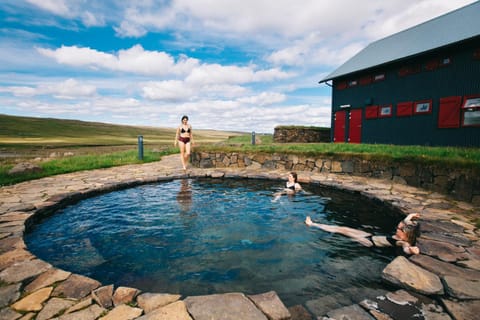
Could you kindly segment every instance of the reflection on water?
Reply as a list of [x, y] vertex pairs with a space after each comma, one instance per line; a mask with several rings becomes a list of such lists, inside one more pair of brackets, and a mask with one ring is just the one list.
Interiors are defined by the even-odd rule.
[[275, 290], [287, 306], [315, 300], [341, 291], [352, 297], [382, 286], [380, 277], [381, 271], [392, 257], [394, 251], [365, 248], [347, 238], [305, 226], [303, 221], [308, 213], [315, 221], [345, 225], [377, 233], [391, 233], [399, 217], [380, 204], [353, 194], [311, 185], [303, 186], [308, 192], [289, 197], [282, 197], [276, 202], [271, 202], [274, 192], [283, 185], [282, 181], [243, 179], [210, 179], [188, 180], [184, 179], [147, 185], [90, 198], [62, 210], [37, 226], [25, 236], [28, 247], [34, 254], [60, 268], [92, 277], [103, 283], [135, 287], [148, 292], [180, 293], [184, 296], [236, 291], [252, 294]]
[[177, 200], [180, 206], [182, 212], [186, 213], [190, 211], [192, 203], [192, 192], [189, 179], [181, 179], [180, 186], [180, 188], [177, 194]]

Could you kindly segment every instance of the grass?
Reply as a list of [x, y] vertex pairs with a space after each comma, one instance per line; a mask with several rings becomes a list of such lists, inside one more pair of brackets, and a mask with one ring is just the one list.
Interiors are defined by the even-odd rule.
[[8, 165], [0, 166], [0, 185], [9, 185], [21, 182], [59, 174], [88, 170], [118, 166], [130, 164], [143, 163], [159, 161], [163, 155], [178, 153], [177, 149], [172, 148], [159, 152], [154, 152], [150, 150], [144, 150], [143, 160], [139, 160], [137, 150], [126, 151], [103, 154], [77, 156], [54, 159], [38, 163], [42, 171], [35, 173], [28, 173], [12, 175], [7, 173], [14, 165]]
[[407, 161], [425, 164], [444, 164], [448, 166], [457, 166], [465, 168], [473, 167], [480, 170], [480, 148], [438, 147], [416, 146], [405, 146], [372, 144], [320, 143], [272, 143], [272, 136], [260, 136], [261, 143], [251, 145], [251, 135], [235, 136], [229, 139], [225, 143], [208, 145], [200, 149], [207, 151], [246, 152], [281, 153], [313, 156], [360, 157], [368, 160]]
[[[44, 118], [18, 117], [0, 114], [0, 186], [8, 185], [33, 179], [64, 173], [123, 165], [156, 161], [160, 160], [163, 155], [178, 153], [178, 148], [173, 148], [175, 128], [140, 127], [116, 125], [101, 123]], [[236, 132], [227, 132], [211, 130], [195, 130], [194, 135], [196, 146], [215, 143], [240, 134]], [[18, 162], [34, 162], [42, 168], [42, 173], [9, 175], [8, 171]], [[144, 151], [144, 157], [142, 161], [138, 159], [138, 135], [143, 135]]]
[[[160, 160], [163, 155], [178, 153], [178, 149], [172, 147], [175, 129], [125, 126], [69, 120], [29, 118], [0, 115], [0, 186], [12, 184], [28, 180], [64, 173]], [[427, 165], [438, 164], [450, 167], [475, 168], [480, 172], [480, 148], [433, 147], [355, 144], [313, 143], [274, 143], [272, 134], [256, 134], [256, 145], [251, 144], [252, 138], [251, 134], [205, 130], [195, 130], [196, 151], [283, 153], [316, 157], [320, 156], [351, 157], [360, 157], [367, 160], [381, 160], [397, 162], [405, 161]], [[30, 161], [37, 157], [43, 158], [39, 161], [35, 161], [43, 169], [41, 173], [10, 176], [8, 172], [17, 162]], [[138, 160], [137, 135], [144, 135], [144, 161]], [[73, 156], [61, 156], [66, 152], [73, 153]], [[51, 153], [57, 154], [57, 158], [48, 158]]]

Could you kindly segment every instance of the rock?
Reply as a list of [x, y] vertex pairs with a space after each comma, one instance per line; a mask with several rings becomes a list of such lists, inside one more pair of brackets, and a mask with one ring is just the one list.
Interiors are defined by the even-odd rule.
[[18, 284], [14, 284], [0, 287], [0, 308], [2, 308], [8, 305], [9, 305], [15, 301], [20, 297], [20, 293], [21, 283], [16, 283]]
[[442, 277], [447, 275], [456, 276], [468, 279], [476, 280], [480, 280], [480, 272], [475, 270], [468, 269], [462, 268], [453, 264], [441, 261], [428, 256], [422, 255], [418, 255], [410, 257], [410, 261], [420, 266], [425, 269], [438, 275]]
[[103, 313], [107, 311], [107, 310], [97, 305], [92, 305], [89, 307], [73, 313], [65, 314], [59, 317], [58, 316], [58, 320], [94, 320], [100, 317]]
[[462, 301], [458, 302], [446, 299], [442, 299], [442, 301], [445, 306], [450, 314], [456, 319], [471, 320], [477, 320], [480, 313], [480, 300]]
[[113, 305], [112, 299], [113, 295], [113, 285], [107, 285], [109, 286], [104, 286], [99, 288], [92, 291], [92, 297], [94, 301], [102, 307], [108, 309], [112, 307]]
[[20, 163], [16, 165], [11, 169], [8, 172], [9, 175], [15, 175], [31, 173], [37, 173], [42, 171], [41, 167], [35, 164], [27, 163]]
[[115, 306], [119, 306], [118, 305], [131, 303], [139, 293], [140, 292], [139, 290], [135, 288], [123, 287], [118, 287], [115, 291], [115, 292], [112, 299]]
[[15, 263], [18, 263], [23, 261], [32, 260], [34, 257], [31, 253], [24, 249], [15, 249], [9, 251], [2, 254], [0, 254], [0, 270], [3, 270], [9, 267]]
[[36, 320], [46, 320], [51, 318], [57, 315], [68, 308], [75, 304], [75, 301], [71, 300], [64, 299], [54, 297], [54, 298], [50, 299], [40, 312], [38, 314], [36, 318]]
[[291, 316], [288, 310], [278, 296], [275, 291], [271, 291], [266, 293], [254, 295], [250, 295], [248, 296], [263, 313], [267, 315], [268, 319], [273, 320], [279, 320], [290, 319]]
[[68, 278], [72, 273], [58, 269], [54, 268], [56, 269], [51, 269], [41, 274], [34, 280], [23, 289], [27, 292], [32, 292], [44, 287], [52, 285], [57, 282], [62, 281]]
[[436, 301], [424, 296], [414, 293], [408, 292], [404, 290], [399, 290], [395, 292], [390, 292], [383, 296], [379, 296], [371, 300], [363, 300], [360, 304], [363, 308], [367, 310], [378, 320], [401, 319], [410, 319], [423, 318], [422, 315], [427, 319], [450, 320], [450, 317], [445, 313], [443, 309]]
[[305, 304], [307, 308], [310, 312], [316, 316], [321, 316], [325, 314], [331, 310], [336, 309], [352, 304], [352, 301], [344, 295], [340, 293], [336, 293], [331, 295], [323, 296], [319, 298], [312, 300], [307, 301]]
[[55, 289], [53, 293], [54, 296], [60, 296], [68, 298], [79, 299], [86, 297], [93, 290], [100, 287], [101, 283], [97, 281], [87, 277], [75, 274], [72, 274], [69, 278], [59, 284]]
[[331, 311], [327, 313], [327, 316], [333, 319], [357, 320], [373, 320], [375, 319], [371, 316], [359, 306], [357, 305], [352, 305], [350, 306], [344, 307], [337, 309]]
[[184, 300], [188, 311], [195, 320], [234, 320], [238, 319], [261, 320], [267, 320], [267, 317], [259, 310], [255, 306], [243, 293], [227, 293], [225, 294], [218, 294], [199, 296], [192, 296], [188, 297]]
[[480, 259], [473, 258], [473, 256], [469, 256], [470, 259], [462, 261], [458, 261], [457, 264], [460, 266], [476, 270], [476, 271], [480, 271]]
[[427, 255], [434, 257], [438, 257], [440, 260], [448, 262], [455, 262], [459, 260], [464, 260], [467, 258], [467, 254], [464, 248], [454, 245], [448, 243], [420, 238], [417, 242], [417, 246], [419, 247], [422, 254]]
[[65, 314], [72, 313], [86, 308], [91, 305], [92, 305], [93, 301], [93, 300], [90, 296], [86, 298], [75, 304], [71, 307], [65, 311]]
[[308, 311], [306, 308], [301, 305], [296, 305], [294, 306], [288, 308], [288, 309], [291, 315], [291, 319], [296, 320], [313, 320], [312, 316]]
[[40, 311], [43, 307], [43, 303], [49, 298], [52, 291], [53, 291], [53, 287], [48, 287], [39, 290], [27, 296], [13, 304], [11, 307], [12, 308], [18, 311]]
[[139, 308], [131, 307], [124, 304], [122, 304], [117, 306], [113, 309], [105, 316], [100, 318], [102, 320], [127, 320], [136, 319], [136, 318], [141, 316], [143, 312], [143, 310]]
[[18, 313], [13, 310], [9, 308], [2, 308], [4, 309], [0, 309], [0, 319], [5, 320], [15, 320], [19, 319], [22, 315], [23, 314]]
[[146, 314], [153, 310], [174, 302], [180, 299], [181, 295], [174, 294], [152, 293], [145, 293], [138, 296], [137, 299], [138, 306], [144, 310]]
[[443, 280], [445, 284], [447, 293], [451, 296], [455, 298], [467, 300], [465, 299], [480, 299], [480, 280], [468, 280], [463, 278], [452, 276], [445, 276]]
[[386, 281], [394, 285], [421, 293], [430, 295], [433, 294], [444, 294], [443, 286], [438, 276], [408, 261], [409, 260], [402, 256], [398, 256], [382, 271], [382, 278]]
[[[12, 227], [0, 228], [4, 233], [8, 233], [10, 236], [0, 241], [0, 253], [2, 254], [7, 252], [11, 250], [20, 249], [25, 249], [25, 244], [21, 236], [14, 236], [13, 234], [17, 232], [19, 232], [23, 233], [25, 227], [23, 226], [15, 226], [17, 227]], [[5, 229], [9, 229], [10, 230], [5, 230]]]
[[[167, 305], [163, 307], [157, 309], [137, 319], [138, 320], [171, 320], [173, 319], [178, 320], [192, 320], [192, 319], [188, 312], [184, 302], [182, 301], [177, 301]], [[207, 319], [215, 320], [216, 319], [212, 317]], [[195, 318], [195, 320], [201, 320], [199, 317], [199, 319]]]
[[27, 279], [35, 276], [51, 268], [52, 266], [44, 261], [37, 259], [32, 260], [22, 261], [9, 266], [0, 273], [0, 280], [1, 280], [7, 283], [11, 283], [20, 282]]

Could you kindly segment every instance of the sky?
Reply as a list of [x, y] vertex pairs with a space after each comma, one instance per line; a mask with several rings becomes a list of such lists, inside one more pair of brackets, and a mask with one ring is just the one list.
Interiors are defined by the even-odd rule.
[[297, 125], [331, 127], [331, 87], [318, 82], [370, 43], [474, 2], [467, 0], [198, 0], [1, 0], [0, 8], [0, 114], [82, 120], [119, 124], [176, 128], [183, 115], [188, 115], [193, 128], [244, 132], [273, 133], [275, 127], [281, 125]]

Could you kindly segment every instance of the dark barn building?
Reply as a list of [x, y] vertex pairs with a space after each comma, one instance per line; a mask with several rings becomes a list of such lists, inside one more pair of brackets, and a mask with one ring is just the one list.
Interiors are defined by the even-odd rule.
[[401, 145], [457, 146], [480, 147], [480, 1], [401, 32], [372, 43], [329, 75], [319, 82], [332, 85], [332, 141], [336, 142], [393, 144]]

